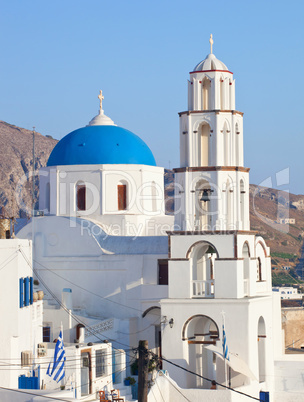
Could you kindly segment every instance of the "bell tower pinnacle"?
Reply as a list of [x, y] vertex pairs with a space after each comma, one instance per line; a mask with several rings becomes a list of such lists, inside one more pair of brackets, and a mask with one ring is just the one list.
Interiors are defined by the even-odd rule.
[[211, 53], [190, 72], [190, 78], [188, 82], [188, 110], [179, 113], [180, 121], [180, 168], [175, 169], [176, 181], [182, 188], [176, 198], [176, 226], [184, 230], [249, 230], [249, 169], [243, 166], [243, 114], [235, 109], [235, 82], [233, 78], [233, 73], [229, 71], [226, 65], [216, 58], [212, 52], [213, 48], [213, 38], [210, 34], [210, 49]]

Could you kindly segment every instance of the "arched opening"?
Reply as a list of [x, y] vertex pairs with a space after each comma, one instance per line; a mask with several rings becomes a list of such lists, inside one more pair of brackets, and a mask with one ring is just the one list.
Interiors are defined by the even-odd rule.
[[161, 358], [161, 341], [162, 343], [161, 336], [161, 310], [159, 306], [152, 306], [146, 310], [142, 315], [142, 324], [141, 335], [144, 336], [144, 339], [147, 339], [150, 349]]
[[117, 185], [117, 196], [118, 210], [120, 211], [127, 210], [127, 184], [124, 184], [122, 181], [121, 183]]
[[220, 108], [221, 110], [225, 110], [225, 94], [224, 81], [223, 76], [220, 80]]
[[216, 250], [212, 244], [203, 241], [198, 243], [193, 249], [191, 254], [192, 278], [192, 298], [213, 298], [215, 289], [214, 270], [216, 254]]
[[[182, 334], [182, 340], [188, 342], [188, 364], [189, 370], [209, 379], [217, 379], [217, 358], [213, 351], [209, 350], [207, 346], [212, 345], [216, 345], [216, 342], [219, 341], [219, 330], [215, 321], [210, 317], [203, 315], [195, 315], [187, 320], [183, 327]], [[189, 388], [201, 388], [210, 389], [211, 383], [208, 381], [188, 373], [187, 384]]]
[[239, 134], [239, 130], [238, 123], [236, 123], [235, 126], [235, 142], [236, 160], [236, 166], [239, 166], [241, 162], [240, 159], [240, 149], [239, 138], [240, 140]]
[[259, 382], [263, 382], [265, 381], [266, 373], [266, 328], [264, 319], [262, 316], [259, 318], [258, 325], [258, 335], [257, 339], [258, 345], [258, 357], [259, 377]]
[[250, 251], [248, 242], [246, 241], [243, 246], [242, 251], [242, 256], [244, 263], [243, 268], [244, 288], [244, 296], [248, 296], [249, 294], [249, 280], [250, 260]]
[[203, 200], [203, 195], [207, 195], [210, 200], [210, 186], [207, 180], [202, 179], [197, 182], [195, 188], [194, 192], [195, 196], [195, 215], [194, 224], [195, 230], [210, 230], [211, 225], [210, 202], [212, 201], [207, 201]]
[[257, 281], [262, 281], [262, 264], [261, 259], [259, 256], [256, 261], [257, 261]]
[[245, 186], [244, 181], [245, 180], [241, 179], [240, 184], [240, 219], [242, 227], [239, 229], [245, 229]]
[[231, 164], [231, 146], [230, 135], [230, 131], [228, 128], [227, 123], [225, 123], [222, 132], [223, 130], [223, 165], [226, 166], [230, 166]]
[[45, 203], [46, 209], [47, 209], [49, 213], [50, 211], [50, 185], [49, 181], [46, 185], [45, 198]]
[[76, 188], [76, 210], [79, 211], [85, 211], [86, 209], [86, 187], [84, 183], [80, 182], [81, 183], [77, 183]]
[[211, 86], [211, 82], [206, 76], [203, 80], [202, 87], [203, 85], [203, 110], [210, 110], [211, 108], [211, 89], [210, 91]]
[[235, 229], [234, 224], [234, 214], [233, 195], [233, 187], [232, 182], [228, 179], [226, 183], [226, 229]]
[[198, 156], [199, 161], [198, 165], [201, 166], [209, 166], [210, 164], [210, 140], [209, 142], [210, 136], [210, 128], [209, 124], [205, 123], [199, 126], [198, 135], [199, 142], [198, 146], [198, 150], [199, 158]]

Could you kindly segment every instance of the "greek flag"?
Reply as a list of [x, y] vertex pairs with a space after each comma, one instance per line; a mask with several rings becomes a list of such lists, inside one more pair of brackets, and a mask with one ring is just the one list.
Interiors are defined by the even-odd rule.
[[46, 374], [53, 378], [57, 383], [62, 380], [65, 375], [65, 369], [64, 367], [66, 359], [65, 355], [65, 351], [63, 341], [62, 332], [61, 330], [55, 347], [55, 348], [53, 361], [49, 364]]
[[223, 333], [222, 343], [223, 349], [223, 353], [224, 359], [225, 359], [229, 360], [228, 351], [227, 341], [226, 336], [224, 325], [224, 323], [222, 327]]

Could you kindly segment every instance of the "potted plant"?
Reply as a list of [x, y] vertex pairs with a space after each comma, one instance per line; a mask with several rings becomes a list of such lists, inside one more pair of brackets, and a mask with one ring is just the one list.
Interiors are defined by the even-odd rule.
[[126, 386], [130, 386], [131, 384], [131, 386], [135, 384], [136, 382], [136, 380], [132, 377], [128, 376], [130, 377], [126, 377], [124, 381], [124, 385]]
[[135, 359], [131, 365], [130, 364], [131, 372], [134, 375], [138, 375], [138, 359]]

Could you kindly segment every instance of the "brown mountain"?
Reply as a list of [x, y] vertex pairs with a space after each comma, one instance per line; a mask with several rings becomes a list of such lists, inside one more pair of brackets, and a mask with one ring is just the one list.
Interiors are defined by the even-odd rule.
[[[32, 179], [27, 177], [33, 169], [33, 159], [32, 155], [33, 143], [33, 136], [31, 131], [0, 121], [0, 206], [5, 208], [6, 216], [25, 217], [27, 214], [18, 195], [19, 193], [27, 208], [31, 208], [32, 202]], [[38, 169], [42, 166], [46, 166], [47, 161], [50, 154], [57, 141], [50, 137], [46, 137], [36, 131], [35, 136], [35, 169]], [[37, 201], [38, 191], [38, 180], [36, 177], [35, 188], [35, 197]], [[24, 185], [20, 185], [24, 182]]]
[[[284, 266], [295, 267], [299, 260], [303, 246], [304, 232], [304, 196], [285, 193], [277, 190], [250, 185], [250, 213], [251, 229], [256, 231], [264, 237], [271, 250], [273, 268], [280, 268]], [[33, 171], [32, 145], [33, 139], [31, 131], [0, 121], [0, 207], [4, 207], [7, 216], [22, 217], [29, 215], [20, 201], [20, 197], [29, 211], [32, 204], [32, 179], [26, 177]], [[58, 141], [35, 132], [35, 170], [46, 165], [49, 155]], [[166, 169], [165, 174], [166, 206], [167, 212], [173, 214], [174, 206], [174, 172]], [[280, 219], [287, 217], [294, 219], [295, 221], [286, 225], [280, 223]], [[36, 176], [35, 187], [35, 200], [38, 200], [38, 176]]]

